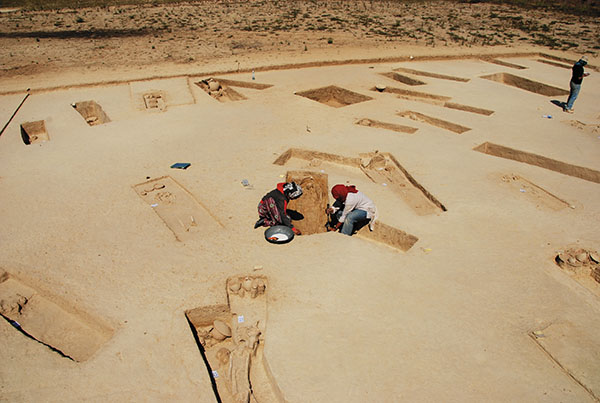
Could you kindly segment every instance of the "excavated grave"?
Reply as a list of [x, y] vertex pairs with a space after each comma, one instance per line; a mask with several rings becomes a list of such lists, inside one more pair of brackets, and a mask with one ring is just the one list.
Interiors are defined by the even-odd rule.
[[541, 329], [528, 333], [531, 338], [557, 367], [587, 391], [595, 401], [600, 400], [600, 340], [596, 334], [591, 334], [585, 326], [566, 320], [560, 320]]
[[191, 90], [188, 77], [176, 77], [172, 78], [134, 81], [129, 82], [129, 88], [131, 103], [136, 110], [147, 112], [161, 112], [166, 111], [169, 107], [194, 104], [195, 100]]
[[146, 109], [150, 111], [164, 111], [166, 108], [166, 99], [165, 95], [163, 91], [154, 91], [143, 94], [144, 104]]
[[572, 66], [570, 65], [564, 64], [559, 62], [555, 62], [550, 60], [542, 59], [537, 59], [538, 62], [558, 67], [565, 69], [571, 70]]
[[415, 133], [418, 129], [413, 127], [391, 123], [365, 118], [355, 121], [355, 124], [363, 126], [376, 128], [380, 128], [397, 132], [411, 134]]
[[418, 121], [425, 123], [447, 130], [451, 131], [458, 134], [461, 134], [467, 131], [471, 130], [471, 128], [430, 116], [423, 114], [419, 112], [411, 111], [404, 111], [398, 113], [399, 116], [408, 118], [413, 120]]
[[533, 203], [538, 207], [547, 208], [551, 210], [558, 211], [571, 206], [568, 202], [556, 196], [545, 189], [532, 182], [527, 179], [515, 174], [506, 174], [501, 177], [502, 182], [510, 186], [512, 193], [520, 197], [524, 197], [529, 201]]
[[511, 159], [520, 162], [541, 167], [547, 169], [567, 175], [593, 182], [600, 183], [600, 172], [592, 169], [579, 166], [548, 158], [543, 156], [528, 152], [518, 150], [488, 142], [485, 142], [473, 149], [473, 150], [490, 155], [507, 159]]
[[173, 233], [178, 241], [185, 241], [193, 238], [199, 233], [205, 233], [224, 228], [223, 225], [212, 215], [208, 209], [204, 206], [185, 188], [168, 175], [132, 186], [137, 194], [145, 201], [164, 222]]
[[74, 109], [82, 116], [88, 125], [93, 126], [100, 125], [111, 121], [99, 104], [92, 100], [93, 101], [88, 101], [78, 102], [73, 105]]
[[373, 98], [332, 85], [331, 86], [295, 93], [297, 95], [302, 96], [329, 106], [338, 108], [370, 100]]
[[494, 111], [482, 108], [450, 102], [451, 97], [440, 95], [414, 91], [391, 87], [385, 87], [383, 90], [373, 86], [372, 91], [392, 93], [397, 95], [401, 99], [425, 103], [463, 111], [488, 116], [492, 115]]
[[445, 75], [441, 74], [423, 71], [400, 67], [401, 68], [395, 68], [394, 71], [398, 71], [414, 75], [434, 78], [453, 81], [464, 82], [468, 82], [470, 79], [454, 76]]
[[218, 80], [212, 78], [208, 78], [195, 83], [196, 85], [204, 91], [210, 96], [216, 100], [220, 102], [225, 102], [238, 101], [247, 99], [246, 97]]
[[45, 120], [40, 120], [38, 121], [22, 123], [20, 127], [21, 136], [24, 143], [27, 145], [38, 143], [50, 140], [45, 124]]
[[546, 84], [508, 73], [502, 72], [499, 73], [483, 76], [481, 78], [511, 86], [540, 95], [549, 96], [557, 96], [568, 95], [569, 91]]
[[217, 401], [227, 403], [256, 402], [278, 403], [286, 401], [273, 376], [264, 353], [266, 338], [268, 301], [267, 297], [268, 281], [266, 276], [242, 275], [235, 275], [226, 280], [227, 304], [206, 306], [187, 310], [185, 314], [208, 371]]
[[57, 302], [58, 298], [27, 284], [9, 273], [5, 272], [0, 275], [0, 315], [10, 321], [13, 326], [25, 334], [45, 345], [64, 356], [79, 362], [89, 360], [112, 336], [113, 330], [101, 321], [63, 302]]
[[301, 231], [304, 235], [316, 234], [326, 232], [327, 214], [325, 213], [328, 203], [328, 194], [329, 190], [328, 179], [328, 175], [324, 173], [308, 171], [288, 171], [286, 175], [286, 182], [295, 182], [303, 188], [303, 193], [302, 197], [290, 201], [287, 208], [302, 214], [297, 221], [294, 217], [291, 217], [295, 227]]
[[396, 72], [389, 72], [385, 73], [380, 73], [381, 75], [396, 81], [412, 86], [425, 85], [426, 83], [420, 80], [415, 79], [405, 75], [400, 74]]
[[527, 69], [527, 67], [504, 61], [499, 59], [491, 58], [483, 58], [480, 60], [490, 63], [499, 65], [505, 67], [507, 67], [520, 70]]
[[381, 90], [376, 87], [371, 88], [372, 91], [390, 93], [396, 94], [405, 97], [405, 99], [416, 100], [427, 99], [431, 100], [444, 101], [449, 101], [452, 97], [440, 95], [422, 92], [409, 90], [393, 87], [387, 87], [383, 90]]

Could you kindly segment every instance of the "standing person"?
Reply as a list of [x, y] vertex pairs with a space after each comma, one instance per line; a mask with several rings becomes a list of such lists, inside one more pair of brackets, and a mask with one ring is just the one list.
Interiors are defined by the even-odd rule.
[[276, 188], [265, 195], [258, 204], [258, 209], [259, 219], [255, 224], [255, 229], [261, 226], [269, 227], [277, 225], [284, 225], [290, 227], [296, 235], [301, 235], [300, 230], [296, 229], [293, 225], [290, 218], [287, 213], [287, 206], [289, 201], [300, 197], [303, 192], [301, 187], [294, 182], [287, 183], [278, 183]]
[[326, 210], [327, 214], [334, 214], [338, 221], [332, 229], [333, 230], [341, 229], [341, 233], [347, 235], [351, 236], [358, 225], [364, 224], [368, 221], [370, 229], [372, 232], [374, 222], [377, 217], [377, 209], [373, 201], [364, 194], [356, 189], [354, 185], [347, 186], [342, 184], [337, 184], [331, 190], [332, 195], [336, 201], [333, 206]]
[[587, 63], [587, 57], [584, 55], [573, 65], [572, 70], [572, 77], [570, 83], [570, 91], [568, 99], [566, 103], [563, 107], [563, 111], [569, 113], [574, 113], [573, 105], [578, 96], [580, 91], [583, 78], [588, 76], [590, 74], [584, 72], [584, 67]]

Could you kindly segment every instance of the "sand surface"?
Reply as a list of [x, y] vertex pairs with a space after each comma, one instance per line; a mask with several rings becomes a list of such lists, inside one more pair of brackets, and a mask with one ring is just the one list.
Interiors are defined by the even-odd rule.
[[[554, 104], [567, 100], [565, 95], [547, 96], [481, 77], [503, 72], [566, 90], [571, 71], [539, 60], [568, 64], [580, 54], [523, 45], [447, 48], [405, 44], [373, 46], [349, 43], [345, 46], [294, 52], [276, 51], [247, 53], [238, 73], [235, 55], [184, 63], [84, 65], [44, 66], [34, 70], [5, 70], [1, 79], [0, 120], [4, 126], [31, 88], [30, 94], [0, 137], [0, 229], [3, 315], [23, 318], [38, 340], [57, 341], [80, 360], [72, 360], [16, 330], [7, 320], [0, 320], [0, 401], [216, 401], [209, 374], [185, 314], [188, 310], [228, 303], [227, 279], [233, 276], [263, 276], [269, 281], [264, 299], [268, 311], [259, 350], [269, 369], [268, 379], [280, 393], [252, 397], [253, 401], [321, 402], [410, 401], [597, 401], [600, 396], [600, 285], [583, 268], [559, 268], [554, 257], [567, 249], [600, 250], [600, 185], [598, 181], [600, 141], [600, 80], [591, 68], [571, 116]], [[351, 183], [377, 203], [381, 223], [418, 239], [407, 251], [362, 237], [328, 233], [300, 236], [284, 246], [266, 243], [261, 229], [253, 230], [257, 202], [292, 170], [326, 173], [330, 184]], [[423, 214], [404, 190], [411, 182], [368, 177], [358, 166], [336, 163], [319, 152], [361, 162], [373, 152], [388, 153], [435, 202]], [[296, 94], [333, 85], [372, 99], [336, 108]], [[210, 76], [248, 83], [230, 87], [246, 99], [220, 102], [195, 84]], [[21, 126], [42, 121], [49, 140], [25, 144]], [[84, 101], [94, 101], [110, 121], [103, 123], [80, 114]], [[498, 150], [486, 143], [518, 150], [511, 155], [536, 165], [472, 150]], [[418, 129], [410, 133], [356, 123], [363, 119]], [[425, 84], [412, 86], [388, 77], [400, 67], [414, 72], [396, 72]], [[161, 107], [147, 109], [144, 94], [161, 98]], [[300, 150], [282, 165], [273, 163], [289, 149]], [[96, 343], [86, 344], [74, 336], [93, 332]], [[169, 168], [178, 161], [192, 164], [185, 170]], [[471, 107], [471, 111], [452, 108], [446, 102]], [[387, 86], [383, 93], [373, 90], [378, 83]], [[248, 88], [256, 84], [270, 84], [266, 89]], [[489, 62], [491, 55], [506, 65]], [[600, 64], [592, 55], [590, 67]]]

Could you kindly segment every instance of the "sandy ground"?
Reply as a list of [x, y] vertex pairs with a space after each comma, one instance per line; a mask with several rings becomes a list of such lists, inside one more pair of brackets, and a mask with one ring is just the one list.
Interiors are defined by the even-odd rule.
[[[446, 53], [453, 48], [541, 46], [548, 49], [597, 54], [600, 47], [600, 25], [596, 18], [585, 16], [568, 16], [538, 9], [525, 11], [511, 6], [464, 2], [322, 1], [247, 1], [241, 2], [207, 1], [167, 6], [130, 6], [30, 12], [8, 9], [0, 13], [0, 74], [7, 76], [37, 72], [60, 72], [72, 67], [89, 75], [99, 69], [134, 66], [152, 67], [158, 63], [184, 64], [188, 68], [194, 65], [202, 66], [204, 71], [218, 60], [229, 59], [230, 68], [248, 68], [257, 54], [274, 54], [320, 60], [319, 49], [331, 56], [342, 49], [360, 48], [359, 57], [365, 58], [364, 49], [369, 49], [376, 55], [381, 52], [415, 46], [430, 52], [442, 49]], [[271, 64], [263, 55], [260, 65]]]
[[[0, 119], [5, 125], [30, 87], [32, 92], [0, 138], [1, 245], [0, 267], [21, 284], [25, 284], [86, 323], [101, 324], [110, 336], [87, 360], [73, 361], [15, 330], [8, 321], [0, 320], [0, 401], [215, 401], [210, 378], [185, 316], [187, 310], [227, 302], [225, 280], [232, 275], [260, 275], [268, 278], [268, 316], [263, 347], [274, 380], [287, 402], [442, 401], [597, 401], [600, 395], [599, 286], [594, 280], [560, 268], [553, 259], [566, 248], [600, 249], [599, 183], [555, 171], [472, 150], [486, 141], [581, 167], [591, 177], [599, 170], [600, 85], [595, 70], [586, 78], [573, 115], [564, 114], [552, 101], [565, 101], [565, 96], [544, 96], [480, 77], [505, 72], [566, 90], [570, 70], [538, 61], [537, 51], [573, 60], [580, 54], [527, 46], [437, 48], [409, 45], [370, 47], [360, 43], [355, 46], [247, 54], [238, 74], [235, 55], [198, 62], [84, 66], [65, 65], [59, 70], [49, 64], [30, 71], [3, 57], [5, 72], [0, 100]], [[293, 169], [322, 170], [329, 175], [329, 185], [351, 182], [376, 202], [382, 222], [419, 238], [406, 253], [377, 242], [331, 233], [300, 236], [284, 246], [266, 243], [261, 230], [253, 230], [258, 200]], [[353, 157], [376, 150], [391, 153], [420, 185], [448, 209], [420, 216], [391, 187], [371, 181], [358, 169], [292, 157], [283, 167], [272, 163], [290, 147]], [[181, 240], [134, 186], [168, 174], [198, 201], [197, 225]], [[273, 85], [265, 90], [234, 88], [248, 99], [232, 102], [217, 102], [194, 83], [217, 73], [220, 78]], [[294, 93], [333, 85], [374, 99], [336, 109]], [[378, 85], [451, 97], [452, 102], [494, 111], [488, 116], [371, 89]], [[412, 87], [380, 75], [401, 67], [467, 79], [460, 81], [405, 74], [426, 84]], [[91, 127], [70, 104], [94, 100], [112, 121]], [[44, 120], [49, 141], [24, 145], [19, 125]], [[470, 128], [461, 134], [398, 114], [408, 110]], [[418, 128], [413, 134], [356, 125], [363, 118]], [[149, 91], [164, 95], [165, 111], [146, 110], [141, 95]], [[502, 52], [513, 55], [499, 59], [525, 68], [517, 69], [470, 57]], [[323, 62], [378, 58], [393, 59], [327, 66]], [[314, 67], [273, 69], [267, 66], [313, 62]], [[174, 162], [191, 162], [187, 170], [170, 169]], [[506, 182], [516, 175], [530, 182]]]

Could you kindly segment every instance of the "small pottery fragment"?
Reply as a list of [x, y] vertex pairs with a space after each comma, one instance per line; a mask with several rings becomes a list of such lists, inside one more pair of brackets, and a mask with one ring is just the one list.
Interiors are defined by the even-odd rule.
[[229, 288], [232, 292], [236, 293], [240, 290], [241, 286], [241, 283], [237, 280], [235, 280], [230, 284]]
[[212, 91], [218, 91], [221, 86], [219, 82], [214, 80], [210, 80], [208, 83], [209, 90]]
[[227, 337], [231, 337], [231, 330], [229, 326], [224, 322], [220, 320], [215, 320], [213, 323], [214, 328], [216, 328], [219, 332]]
[[248, 277], [246, 277], [243, 283], [243, 288], [247, 291], [251, 291], [252, 287], [252, 280]]
[[222, 348], [217, 351], [216, 356], [217, 360], [223, 365], [227, 364], [229, 362], [230, 356], [230, 352], [231, 351], [226, 348]]
[[229, 326], [224, 322], [219, 320], [215, 320], [213, 323], [213, 328], [210, 333], [213, 338], [220, 341], [225, 339], [226, 338], [231, 336], [231, 330]]
[[266, 286], [264, 282], [264, 280], [259, 278], [257, 282], [258, 288], [258, 292], [260, 293], [264, 293]]

